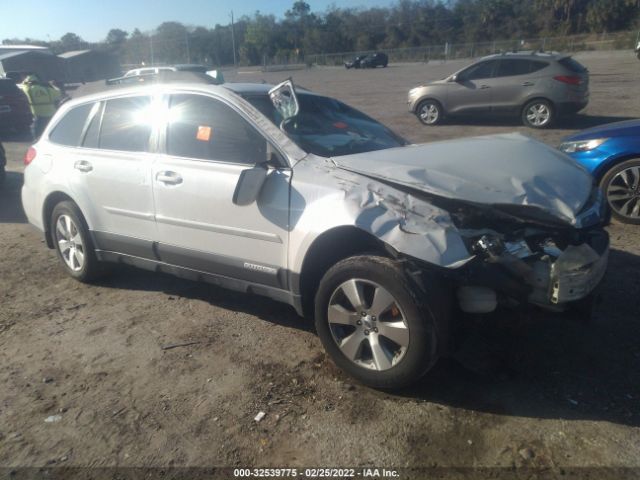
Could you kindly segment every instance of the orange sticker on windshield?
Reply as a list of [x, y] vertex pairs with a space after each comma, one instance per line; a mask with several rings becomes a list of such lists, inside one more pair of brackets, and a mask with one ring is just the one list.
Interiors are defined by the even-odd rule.
[[212, 130], [210, 126], [199, 126], [198, 129], [196, 139], [202, 141], [209, 141], [211, 136], [211, 130]]

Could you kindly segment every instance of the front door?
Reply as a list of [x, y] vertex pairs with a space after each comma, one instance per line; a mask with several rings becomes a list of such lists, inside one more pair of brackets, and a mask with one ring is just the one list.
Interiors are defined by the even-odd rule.
[[495, 83], [493, 77], [497, 65], [497, 61], [493, 60], [488, 60], [474, 65], [459, 73], [455, 82], [449, 82], [447, 96], [447, 105], [446, 109], [448, 113], [455, 114], [488, 113], [491, 109], [492, 91]]
[[286, 253], [288, 238], [288, 221], [290, 170], [286, 168], [271, 168], [257, 201], [242, 207], [232, 202], [241, 172], [267, 160], [271, 148], [264, 137], [234, 109], [216, 98], [199, 94], [173, 94], [169, 100], [169, 112], [166, 130], [165, 155], [159, 156], [154, 163], [152, 171], [156, 223], [158, 230], [158, 255], [162, 261], [194, 270], [281, 288], [286, 287]]

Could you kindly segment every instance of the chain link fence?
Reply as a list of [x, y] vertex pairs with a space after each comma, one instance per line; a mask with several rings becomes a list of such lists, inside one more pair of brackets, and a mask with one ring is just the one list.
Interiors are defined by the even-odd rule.
[[[633, 49], [640, 36], [640, 32], [635, 31], [551, 37], [545, 37], [529, 39], [523, 39], [501, 40], [489, 42], [463, 43], [447, 43], [443, 45], [431, 45], [427, 46], [395, 49], [380, 49], [375, 51], [387, 53], [390, 62], [400, 63], [407, 62], [426, 62], [436, 60], [445, 61], [449, 60], [474, 58], [509, 51], [525, 51], [534, 50], [572, 52], [587, 51]], [[305, 55], [304, 60], [305, 66], [342, 66], [344, 62], [353, 59], [355, 56], [374, 53], [373, 50], [363, 51]], [[273, 59], [265, 63], [265, 67], [280, 65], [289, 65], [288, 59], [282, 58]]]

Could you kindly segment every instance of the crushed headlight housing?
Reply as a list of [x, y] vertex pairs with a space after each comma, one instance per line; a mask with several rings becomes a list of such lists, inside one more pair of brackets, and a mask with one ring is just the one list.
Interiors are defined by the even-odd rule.
[[594, 150], [600, 146], [608, 140], [608, 138], [597, 138], [599, 139], [584, 140], [578, 141], [564, 142], [560, 145], [559, 149], [566, 153], [572, 153], [588, 151]]

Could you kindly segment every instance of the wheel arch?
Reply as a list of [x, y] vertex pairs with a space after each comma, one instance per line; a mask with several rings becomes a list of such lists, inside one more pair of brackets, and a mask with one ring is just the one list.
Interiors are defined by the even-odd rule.
[[532, 102], [538, 100], [542, 100], [548, 102], [552, 106], [554, 115], [557, 115], [558, 111], [557, 106], [555, 102], [549, 98], [539, 94], [535, 94], [526, 99], [521, 106], [520, 110], [520, 114], [522, 115], [527, 105]]
[[52, 249], [54, 248], [54, 244], [50, 222], [51, 222], [51, 216], [56, 205], [63, 201], [70, 201], [77, 205], [74, 199], [67, 194], [61, 191], [55, 191], [48, 194], [48, 195], [43, 203], [42, 216], [44, 231], [45, 241], [48, 248]]
[[300, 274], [293, 274], [291, 285], [293, 292], [301, 294], [303, 315], [311, 319], [314, 311], [314, 293], [322, 277], [330, 267], [339, 261], [352, 255], [370, 253], [391, 258], [395, 257], [393, 248], [388, 245], [370, 233], [355, 226], [344, 225], [333, 228], [324, 232], [313, 241], [305, 253]]
[[433, 95], [425, 95], [425, 96], [418, 99], [414, 104], [413, 113], [416, 114], [418, 113], [419, 106], [424, 102], [429, 100], [435, 102], [439, 105], [440, 105], [441, 110], [441, 114], [445, 116], [446, 112], [443, 101], [435, 96]]
[[607, 172], [613, 168], [617, 165], [628, 160], [640, 159], [640, 152], [626, 152], [619, 155], [609, 157], [604, 161], [600, 163], [592, 173], [594, 178], [599, 184], [607, 173]]

